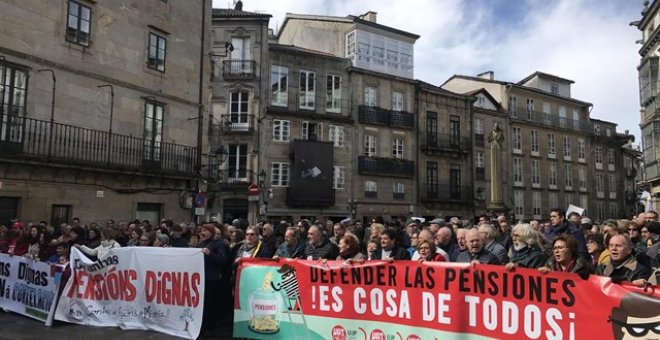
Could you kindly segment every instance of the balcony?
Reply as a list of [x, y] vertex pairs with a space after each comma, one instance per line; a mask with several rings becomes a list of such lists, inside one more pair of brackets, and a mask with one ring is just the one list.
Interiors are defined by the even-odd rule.
[[250, 184], [257, 183], [258, 180], [256, 175], [251, 171], [247, 171], [244, 169], [221, 169], [221, 165], [214, 159], [209, 158], [209, 163], [208, 170], [206, 174], [206, 178], [209, 183], [209, 186], [217, 189], [235, 192], [243, 192], [247, 194], [247, 189]]
[[434, 134], [426, 132], [422, 132], [422, 143], [421, 148], [424, 153], [429, 156], [446, 153], [456, 153], [465, 154], [469, 153], [472, 147], [470, 138], [457, 135], [438, 133]]
[[412, 178], [414, 175], [415, 169], [413, 161], [400, 159], [375, 157], [363, 156], [359, 156], [358, 161], [358, 169], [360, 175], [370, 175], [392, 177]]
[[67, 166], [74, 165], [97, 168], [105, 170], [136, 171], [156, 175], [166, 175], [188, 177], [195, 175], [196, 147], [163, 142], [84, 128], [63, 124], [23, 117], [7, 115], [0, 115], [0, 154], [2, 158], [55, 163]]
[[421, 202], [447, 202], [468, 203], [472, 203], [473, 199], [473, 186], [465, 186], [445, 184], [429, 183], [420, 183], [419, 191]]
[[398, 128], [413, 129], [415, 125], [415, 121], [414, 114], [402, 111], [394, 111], [372, 106], [360, 105], [359, 108], [359, 123], [388, 126]]
[[516, 111], [517, 116], [511, 116], [512, 119], [520, 121], [526, 121], [557, 128], [568, 129], [575, 131], [588, 133], [592, 132], [591, 124], [587, 121], [577, 120], [569, 118], [561, 117], [557, 114], [547, 113], [535, 111], [529, 111], [524, 107], [518, 107]]
[[252, 134], [255, 129], [255, 116], [250, 114], [224, 114], [220, 116], [220, 128], [224, 134]]
[[255, 68], [256, 62], [253, 60], [223, 60], [223, 77], [227, 80], [250, 80], [255, 79]]

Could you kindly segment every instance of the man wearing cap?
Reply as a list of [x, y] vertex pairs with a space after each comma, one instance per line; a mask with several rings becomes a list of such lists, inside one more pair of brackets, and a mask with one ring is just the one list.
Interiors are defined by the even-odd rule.
[[593, 223], [591, 219], [587, 217], [583, 217], [580, 221], [580, 225], [583, 231], [583, 233], [588, 234], [590, 233], [592, 228], [593, 228]]
[[439, 229], [445, 226], [445, 222], [444, 219], [438, 218], [434, 219], [429, 222], [429, 227], [432, 233], [435, 235]]

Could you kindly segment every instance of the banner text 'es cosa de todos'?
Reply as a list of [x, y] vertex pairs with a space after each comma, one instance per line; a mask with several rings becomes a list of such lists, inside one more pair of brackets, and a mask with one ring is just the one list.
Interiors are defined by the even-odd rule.
[[304, 336], [321, 339], [424, 339], [460, 337], [464, 338], [539, 339], [619, 339], [624, 334], [640, 334], [660, 321], [660, 289], [643, 291], [635, 288], [612, 284], [609, 279], [595, 276], [583, 281], [577, 275], [558, 273], [540, 274], [537, 270], [519, 269], [509, 273], [501, 266], [478, 265], [474, 268], [461, 264], [405, 261], [390, 263], [377, 261], [355, 264], [333, 261], [323, 264], [318, 262], [282, 259], [278, 261], [247, 260], [241, 264], [236, 288], [234, 336], [268, 339], [284, 336]]

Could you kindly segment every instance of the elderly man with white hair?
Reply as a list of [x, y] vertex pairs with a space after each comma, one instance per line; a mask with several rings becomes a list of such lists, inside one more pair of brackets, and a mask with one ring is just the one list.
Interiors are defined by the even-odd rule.
[[483, 224], [479, 226], [478, 231], [482, 238], [485, 245], [485, 249], [497, 257], [500, 263], [509, 263], [509, 258], [506, 249], [500, 244], [496, 240], [498, 235], [497, 231], [493, 225], [489, 224]]
[[512, 270], [516, 267], [531, 268], [536, 269], [543, 266], [547, 260], [546, 254], [542, 251], [538, 241], [540, 236], [530, 224], [518, 224], [512, 229], [513, 250], [510, 262], [505, 265], [507, 270]]

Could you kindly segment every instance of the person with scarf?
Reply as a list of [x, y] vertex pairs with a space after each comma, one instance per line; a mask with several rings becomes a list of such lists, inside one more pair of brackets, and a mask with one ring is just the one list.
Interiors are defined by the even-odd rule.
[[551, 244], [553, 255], [548, 261], [545, 266], [538, 269], [541, 273], [547, 273], [551, 271], [573, 273], [578, 274], [581, 278], [586, 280], [590, 274], [593, 274], [593, 268], [589, 260], [579, 255], [578, 242], [570, 235], [565, 234], [555, 237]]
[[339, 246], [338, 244], [339, 254], [336, 260], [364, 261], [367, 257], [361, 251], [359, 241], [355, 235], [351, 234], [344, 234], [344, 236], [339, 239]]
[[270, 251], [267, 246], [260, 238], [259, 228], [255, 226], [251, 226], [246, 229], [245, 236], [245, 241], [238, 249], [236, 253], [236, 262], [241, 258], [269, 258]]
[[609, 239], [608, 246], [610, 253], [610, 260], [608, 263], [599, 265], [596, 269], [596, 274], [600, 276], [610, 277], [614, 283], [629, 282], [633, 282], [639, 279], [648, 279], [651, 273], [650, 268], [637, 261], [632, 252], [633, 247], [632, 242], [627, 234], [619, 234], [613, 236]]
[[102, 238], [101, 243], [98, 247], [94, 248], [90, 248], [84, 245], [77, 244], [73, 245], [88, 256], [95, 257], [100, 259], [105, 257], [109, 252], [112, 249], [121, 247], [119, 243], [115, 239], [117, 234], [116, 230], [110, 227], [105, 227], [102, 232]]
[[27, 237], [28, 251], [22, 256], [29, 258], [33, 260], [39, 260], [40, 258], [39, 256], [41, 252], [41, 246], [40, 242], [42, 233], [40, 229], [37, 225], [32, 225], [29, 230], [29, 234]]
[[511, 234], [513, 242], [512, 247], [512, 255], [509, 262], [504, 266], [507, 270], [511, 271], [518, 267], [535, 269], [543, 266], [547, 262], [547, 257], [541, 249], [538, 242], [540, 235], [532, 228], [530, 224], [517, 224], [513, 229]]

